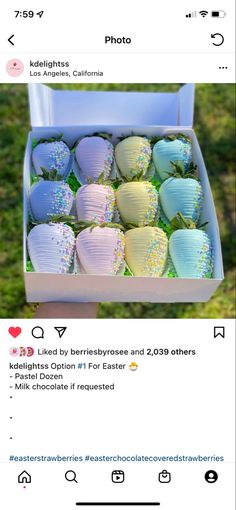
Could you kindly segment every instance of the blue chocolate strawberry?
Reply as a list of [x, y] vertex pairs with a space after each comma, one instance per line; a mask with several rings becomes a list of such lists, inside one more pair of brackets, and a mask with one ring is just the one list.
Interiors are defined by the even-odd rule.
[[213, 260], [213, 251], [210, 238], [207, 233], [200, 229], [206, 224], [204, 224], [197, 228], [195, 223], [191, 220], [184, 218], [181, 213], [177, 213], [176, 217], [172, 221], [172, 226], [177, 230], [171, 234], [169, 241], [169, 248], [170, 254], [178, 276], [182, 278], [210, 278], [212, 274]]
[[68, 185], [63, 181], [61, 179], [56, 170], [52, 170], [49, 172], [42, 168], [42, 176], [44, 180], [41, 180], [32, 186], [29, 197], [30, 211], [33, 219], [39, 222], [47, 222], [54, 216], [69, 216], [73, 203], [73, 193]]
[[66, 143], [60, 139], [51, 138], [47, 140], [41, 139], [34, 148], [32, 154], [32, 158], [33, 164], [36, 174], [41, 174], [41, 167], [42, 167], [49, 171], [56, 169], [59, 175], [60, 174], [62, 179], [66, 178], [70, 170], [70, 166], [71, 156], [70, 150]]
[[168, 178], [170, 173], [173, 173], [173, 168], [171, 162], [178, 163], [176, 162], [181, 162], [186, 171], [192, 161], [192, 142], [190, 138], [182, 134], [177, 134], [175, 135], [171, 135], [165, 136], [156, 142], [153, 148], [153, 161], [158, 174], [163, 181]]

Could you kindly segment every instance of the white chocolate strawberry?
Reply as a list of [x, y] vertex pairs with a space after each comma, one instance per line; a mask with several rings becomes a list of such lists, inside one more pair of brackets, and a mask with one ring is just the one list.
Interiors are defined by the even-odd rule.
[[72, 261], [74, 252], [75, 238], [73, 231], [69, 226], [63, 223], [50, 223], [37, 225], [30, 231], [27, 239], [28, 245], [28, 251], [33, 267], [36, 272], [57, 273], [66, 273], [69, 271]]
[[76, 196], [76, 205], [77, 213], [79, 221], [89, 221], [97, 223], [111, 222], [113, 218], [115, 209], [115, 194], [111, 186], [107, 185], [95, 184], [89, 184], [83, 186], [78, 189]]
[[74, 169], [77, 178], [83, 182], [92, 182], [96, 183], [101, 175], [103, 175], [105, 179], [108, 179], [111, 173], [112, 166], [113, 160], [113, 155], [114, 151], [113, 146], [108, 140], [98, 136], [88, 136], [80, 140], [76, 148], [75, 154], [77, 162], [79, 166], [79, 171], [81, 174], [77, 172], [76, 168]]
[[115, 148], [115, 156], [118, 167], [121, 175], [128, 180], [140, 175], [141, 174], [144, 178], [148, 168], [151, 160], [151, 156], [152, 152], [150, 143], [147, 138], [138, 136], [131, 136], [126, 138], [117, 144]]
[[135, 181], [133, 182], [124, 183], [119, 186], [116, 192], [117, 205], [122, 219], [125, 224], [131, 224], [135, 226], [144, 226], [153, 222], [157, 215], [159, 206], [158, 203], [158, 194], [155, 187], [149, 181]]
[[92, 274], [100, 274], [115, 275], [121, 270], [124, 263], [124, 235], [119, 228], [102, 227], [98, 226], [92, 228], [90, 227], [85, 229], [78, 234], [76, 241], [76, 249], [79, 260], [85, 273]]
[[125, 233], [125, 258], [129, 267], [135, 276], [143, 276], [160, 277], [163, 273], [167, 262], [168, 250], [168, 240], [166, 235], [162, 229], [155, 227], [145, 226], [147, 227], [137, 228], [129, 230]]

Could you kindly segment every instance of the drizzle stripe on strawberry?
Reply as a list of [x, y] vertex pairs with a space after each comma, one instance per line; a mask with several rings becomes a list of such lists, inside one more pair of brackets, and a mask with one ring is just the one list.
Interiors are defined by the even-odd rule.
[[89, 221], [99, 223], [107, 222], [111, 222], [113, 218], [115, 205], [115, 195], [113, 190], [110, 186], [106, 185], [95, 184], [83, 185], [77, 192], [76, 199], [76, 204], [78, 219], [81, 221]]

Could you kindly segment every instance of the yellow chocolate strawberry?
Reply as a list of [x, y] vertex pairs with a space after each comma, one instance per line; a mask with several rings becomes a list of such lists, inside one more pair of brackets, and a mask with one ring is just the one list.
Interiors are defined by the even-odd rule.
[[130, 180], [135, 177], [141, 175], [144, 177], [148, 169], [151, 159], [152, 150], [150, 143], [147, 138], [139, 136], [131, 136], [126, 138], [117, 144], [115, 148], [115, 159], [121, 174], [125, 179]]
[[129, 230], [125, 233], [125, 258], [129, 267], [135, 276], [145, 276], [158, 277], [162, 276], [166, 265], [168, 252], [168, 240], [166, 235], [163, 230], [157, 227], [153, 227], [147, 226], [148, 227], [137, 228]]
[[117, 205], [122, 219], [125, 224], [131, 224], [135, 226], [144, 226], [153, 222], [157, 216], [158, 208], [158, 194], [155, 187], [150, 182], [144, 181], [134, 181], [132, 182], [124, 183], [119, 186], [116, 193]]

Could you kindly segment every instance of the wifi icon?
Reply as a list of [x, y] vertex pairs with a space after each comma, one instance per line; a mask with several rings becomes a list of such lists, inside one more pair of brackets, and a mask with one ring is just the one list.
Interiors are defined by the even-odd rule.
[[199, 10], [199, 14], [203, 17], [206, 17], [208, 13], [208, 11], [204, 10], [200, 11]]

